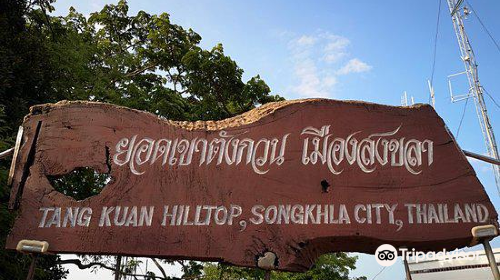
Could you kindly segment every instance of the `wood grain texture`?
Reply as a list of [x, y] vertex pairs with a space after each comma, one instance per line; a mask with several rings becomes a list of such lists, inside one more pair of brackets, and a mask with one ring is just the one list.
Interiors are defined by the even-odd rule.
[[[471, 227], [482, 224], [497, 224], [497, 214], [474, 171], [440, 118], [430, 106], [395, 107], [359, 102], [348, 102], [320, 99], [309, 99], [268, 104], [237, 117], [217, 122], [172, 122], [144, 112], [102, 103], [66, 102], [34, 106], [24, 122], [24, 134], [13, 177], [10, 207], [20, 211], [7, 241], [7, 248], [14, 249], [20, 239], [44, 240], [50, 243], [49, 251], [57, 253], [120, 254], [124, 255], [223, 261], [241, 266], [256, 267], [258, 258], [268, 252], [276, 253], [276, 270], [303, 271], [309, 268], [318, 256], [328, 252], [341, 251], [374, 253], [378, 246], [385, 243], [423, 250], [451, 249], [467, 246], [471, 240]], [[389, 136], [372, 136], [372, 139], [396, 139], [404, 142], [432, 140], [433, 162], [429, 162], [428, 152], [422, 152], [421, 164], [414, 167], [415, 175], [404, 166], [373, 160], [368, 172], [362, 170], [356, 158], [349, 163], [347, 154], [341, 164], [334, 166], [335, 175], [326, 163], [304, 163], [304, 142], [313, 140], [313, 135], [301, 133], [308, 127], [319, 129], [329, 125], [330, 143], [335, 139], [357, 138], [358, 143], [374, 134], [396, 132]], [[214, 150], [212, 160], [208, 164], [208, 154], [202, 155], [202, 141], [192, 155], [191, 163], [183, 165], [181, 146], [171, 158], [153, 160], [154, 146], [161, 138], [194, 143], [198, 139], [220, 143], [225, 140], [235, 139], [268, 140], [276, 139], [276, 154], [285, 142], [283, 162], [269, 160], [256, 168], [248, 160], [244, 149], [241, 163], [228, 164], [225, 158], [217, 165], [218, 155]], [[112, 179], [100, 194], [78, 202], [54, 190], [47, 177], [66, 174], [79, 167], [91, 167], [102, 173], [110, 173]], [[264, 207], [284, 205], [331, 205], [335, 212], [325, 223], [322, 216], [313, 223], [269, 223], [251, 223], [259, 217], [251, 212], [257, 204]], [[99, 226], [102, 207], [155, 206], [151, 226]], [[434, 207], [448, 205], [449, 220], [453, 220], [455, 204], [464, 211], [466, 206], [483, 205], [488, 214], [483, 220], [447, 222], [441, 211], [439, 217], [419, 223], [404, 204], [417, 204]], [[40, 225], [44, 207], [90, 207], [93, 212], [88, 226], [63, 227]], [[225, 206], [238, 205], [243, 211], [231, 224], [189, 225], [194, 216], [194, 209], [200, 205]], [[155, 142], [138, 155], [139, 163], [132, 166], [128, 162], [120, 166], [114, 158], [125, 161], [126, 156], [117, 146], [123, 138], [131, 142], [134, 135], [136, 144], [145, 138]], [[162, 224], [165, 205], [190, 205], [187, 225], [183, 220], [180, 225]], [[380, 224], [375, 219], [377, 204], [394, 206], [394, 219], [404, 222], [401, 227], [390, 221], [389, 213], [383, 205]], [[341, 205], [346, 209], [350, 223], [333, 222], [338, 217]], [[359, 205], [372, 206], [372, 222], [361, 221], [367, 214]], [[263, 156], [265, 141], [256, 150], [256, 158]], [[313, 147], [310, 141], [305, 154], [309, 156]], [[326, 181], [329, 186], [325, 188], [321, 181]], [[364, 141], [364, 146], [376, 145]], [[316, 207], [310, 217], [316, 217]]]

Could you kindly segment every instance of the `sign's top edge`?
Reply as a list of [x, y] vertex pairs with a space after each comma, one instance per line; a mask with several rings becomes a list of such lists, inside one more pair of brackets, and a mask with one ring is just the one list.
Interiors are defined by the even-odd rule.
[[50, 103], [35, 105], [30, 108], [30, 114], [25, 117], [25, 122], [32, 116], [46, 114], [57, 109], [78, 108], [99, 108], [103, 109], [110, 108], [124, 110], [135, 113], [145, 114], [158, 119], [170, 125], [182, 128], [188, 130], [200, 130], [215, 131], [245, 125], [254, 123], [275, 112], [286, 107], [291, 107], [299, 105], [348, 105], [367, 106], [379, 109], [415, 110], [416, 109], [429, 108], [433, 110], [429, 104], [417, 104], [409, 106], [395, 106], [355, 100], [340, 100], [321, 98], [310, 98], [308, 99], [300, 99], [271, 102], [265, 104], [239, 115], [225, 119], [216, 121], [211, 120], [205, 121], [173, 121], [146, 111], [143, 111], [109, 103], [89, 101], [69, 101], [65, 100], [54, 103]]

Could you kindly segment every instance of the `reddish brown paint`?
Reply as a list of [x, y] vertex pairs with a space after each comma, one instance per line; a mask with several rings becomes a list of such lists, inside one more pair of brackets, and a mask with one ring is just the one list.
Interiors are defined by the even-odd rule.
[[[237, 222], [231, 226], [191, 226], [161, 227], [162, 205], [182, 204], [241, 205], [244, 212], [240, 218], [248, 220], [251, 207], [256, 204], [344, 204], [351, 210], [355, 204], [380, 203], [398, 204], [411, 203], [484, 203], [490, 212], [490, 218], [486, 223], [497, 223], [497, 213], [467, 160], [447, 130], [443, 121], [430, 106], [394, 107], [365, 103], [315, 99], [284, 102], [269, 104], [237, 117], [217, 122], [180, 123], [162, 120], [151, 114], [107, 104], [80, 102], [67, 102], [35, 106], [24, 121], [24, 136], [13, 176], [10, 206], [20, 210], [14, 226], [7, 240], [7, 248], [14, 249], [20, 239], [48, 240], [50, 252], [58, 253], [119, 254], [124, 255], [223, 261], [242, 266], [256, 266], [258, 257], [270, 250], [277, 255], [277, 270], [302, 271], [308, 269], [318, 256], [326, 252], [341, 251], [373, 253], [379, 245], [385, 243], [423, 250], [438, 250], [467, 246], [471, 240], [470, 229], [480, 223], [434, 224], [405, 224], [399, 232], [394, 225], [381, 224], [319, 225], [250, 225], [242, 232]], [[119, 167], [111, 161], [116, 143], [122, 138], [137, 134], [155, 139], [182, 137], [189, 139], [196, 137], [214, 138], [223, 129], [232, 135], [248, 130], [246, 136], [255, 139], [291, 133], [287, 143], [285, 162], [280, 166], [274, 166], [266, 175], [258, 175], [248, 166], [211, 165], [199, 167], [195, 164], [167, 169], [157, 164], [149, 167], [144, 175], [138, 176], [131, 173], [127, 165]], [[418, 175], [412, 175], [401, 167], [384, 166], [371, 173], [362, 173], [358, 167], [347, 167], [341, 175], [333, 175], [326, 166], [303, 165], [301, 161], [302, 143], [301, 130], [308, 126], [330, 125], [334, 134], [343, 137], [359, 130], [362, 138], [372, 133], [392, 131], [403, 123], [398, 136], [434, 140], [434, 163]], [[100, 172], [110, 172], [113, 179], [100, 194], [82, 201], [76, 201], [54, 190], [45, 176], [63, 175], [76, 168], [85, 166], [92, 167]], [[130, 206], [156, 206], [152, 227], [97, 227], [101, 207], [117, 205]], [[94, 213], [89, 227], [61, 228], [38, 228], [41, 216], [40, 207], [72, 207], [92, 207]], [[407, 219], [406, 207], [397, 207], [396, 218]], [[324, 179], [331, 185], [327, 189], [321, 185]]]

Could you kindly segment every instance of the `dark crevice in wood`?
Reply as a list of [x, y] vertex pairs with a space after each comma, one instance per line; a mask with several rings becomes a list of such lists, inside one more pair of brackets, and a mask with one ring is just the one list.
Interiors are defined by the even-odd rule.
[[39, 135], [41, 129], [42, 121], [38, 121], [35, 132], [33, 141], [30, 148], [26, 162], [26, 163], [23, 170], [21, 180], [19, 184], [19, 187], [16, 194], [15, 195], [15, 202], [13, 206], [13, 209], [18, 209], [19, 207], [20, 202], [25, 184], [30, 174], [30, 169], [31, 167], [34, 163], [36, 151], [37, 142]]

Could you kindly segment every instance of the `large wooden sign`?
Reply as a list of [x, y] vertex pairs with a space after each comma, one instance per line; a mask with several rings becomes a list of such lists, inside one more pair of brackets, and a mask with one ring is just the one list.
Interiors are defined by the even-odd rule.
[[[277, 256], [268, 267], [299, 272], [308, 269], [319, 255], [334, 251], [345, 251], [373, 253], [379, 245], [385, 243], [423, 250], [451, 249], [468, 245], [472, 237], [470, 231], [476, 225], [497, 223], [497, 214], [473, 170], [441, 119], [430, 106], [394, 107], [365, 103], [315, 99], [271, 103], [237, 117], [217, 122], [175, 122], [162, 119], [148, 113], [101, 103], [67, 102], [35, 106], [25, 120], [23, 140], [14, 166], [10, 206], [20, 210], [6, 247], [13, 249], [21, 239], [47, 240], [51, 252], [66, 253], [115, 254], [222, 261], [243, 266], [256, 266], [263, 256]], [[79, 167], [90, 167], [99, 172], [108, 172], [112, 178], [100, 194], [78, 202], [55, 190], [47, 177], [66, 174]]]

